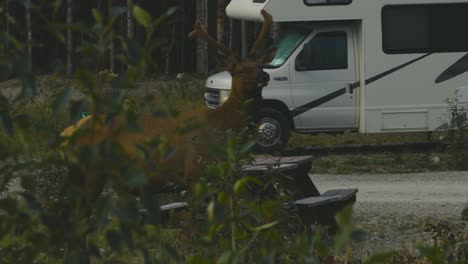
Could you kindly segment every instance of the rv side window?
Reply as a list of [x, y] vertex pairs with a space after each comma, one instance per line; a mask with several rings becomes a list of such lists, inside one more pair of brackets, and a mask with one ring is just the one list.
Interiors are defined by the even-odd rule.
[[295, 65], [297, 71], [327, 70], [342, 69], [348, 69], [348, 57], [347, 36], [346, 32], [324, 32], [316, 34], [310, 41], [304, 45], [303, 49], [296, 58]]
[[316, 5], [347, 5], [351, 3], [353, 1], [351, 0], [304, 0], [304, 3], [309, 6]]
[[392, 54], [415, 53], [452, 52], [457, 52], [468, 51], [468, 34], [464, 33], [462, 29], [468, 24], [468, 4], [464, 3], [462, 4], [443, 4], [421, 5], [403, 5], [387, 6], [383, 8], [382, 15], [383, 49], [385, 53]]

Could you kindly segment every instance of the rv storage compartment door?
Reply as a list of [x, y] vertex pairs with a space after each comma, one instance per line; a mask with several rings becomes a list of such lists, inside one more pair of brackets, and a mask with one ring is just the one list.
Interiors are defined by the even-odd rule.
[[415, 110], [407, 111], [386, 111], [382, 112], [382, 131], [421, 131], [428, 130], [428, 111], [423, 109], [419, 110]]

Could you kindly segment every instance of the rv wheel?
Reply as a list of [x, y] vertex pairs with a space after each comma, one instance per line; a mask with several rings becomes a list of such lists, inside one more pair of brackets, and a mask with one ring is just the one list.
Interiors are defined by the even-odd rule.
[[290, 127], [287, 118], [284, 113], [276, 109], [270, 108], [265, 108], [261, 110], [260, 115], [259, 122], [257, 127], [256, 150], [261, 151], [259, 152], [274, 153], [280, 151], [285, 147], [288, 142], [290, 134]]

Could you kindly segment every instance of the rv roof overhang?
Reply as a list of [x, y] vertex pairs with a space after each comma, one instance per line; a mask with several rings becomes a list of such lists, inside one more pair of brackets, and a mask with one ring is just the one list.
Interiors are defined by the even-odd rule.
[[[380, 12], [382, 7], [386, 5], [413, 4], [429, 4], [452, 3], [459, 3], [468, 2], [467, 0], [353, 0], [350, 4], [344, 5], [323, 5], [309, 6], [304, 3], [304, 0], [266, 0], [262, 3], [255, 3], [254, 0], [232, 0], [226, 8], [227, 15], [231, 18], [244, 20], [261, 22], [262, 18], [260, 11], [263, 9], [271, 14], [275, 22], [315, 21], [346, 20], [359, 20], [364, 19], [373, 13]], [[262, 0], [257, 0], [257, 2], [262, 2]]]
[[350, 5], [336, 6], [309, 6], [305, 5], [303, 0], [296, 0], [292, 1], [284, 0], [267, 0], [263, 3], [256, 3], [252, 0], [232, 0], [227, 7], [226, 10], [227, 15], [231, 18], [244, 20], [261, 22], [263, 20], [260, 11], [264, 9], [272, 15], [274, 22], [314, 21], [343, 20], [351, 20], [362, 19], [362, 10], [359, 10], [356, 2], [360, 1], [354, 0]]

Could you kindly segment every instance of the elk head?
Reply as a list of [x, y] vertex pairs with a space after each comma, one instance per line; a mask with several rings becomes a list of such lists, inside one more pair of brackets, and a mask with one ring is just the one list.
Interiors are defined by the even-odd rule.
[[208, 45], [215, 48], [224, 54], [227, 59], [227, 71], [232, 75], [232, 81], [231, 92], [229, 98], [226, 102], [234, 100], [249, 104], [252, 101], [257, 101], [262, 99], [262, 88], [267, 85], [270, 79], [269, 75], [263, 69], [264, 65], [265, 65], [272, 61], [276, 53], [276, 48], [269, 49], [263, 56], [258, 56], [257, 53], [270, 28], [273, 21], [271, 15], [262, 9], [261, 13], [263, 17], [263, 24], [262, 29], [249, 54], [246, 58], [241, 59], [231, 50], [227, 48], [222, 44], [211, 37], [208, 34], [198, 21], [196, 22], [194, 31], [190, 33], [189, 37], [198, 37], [207, 41]]

